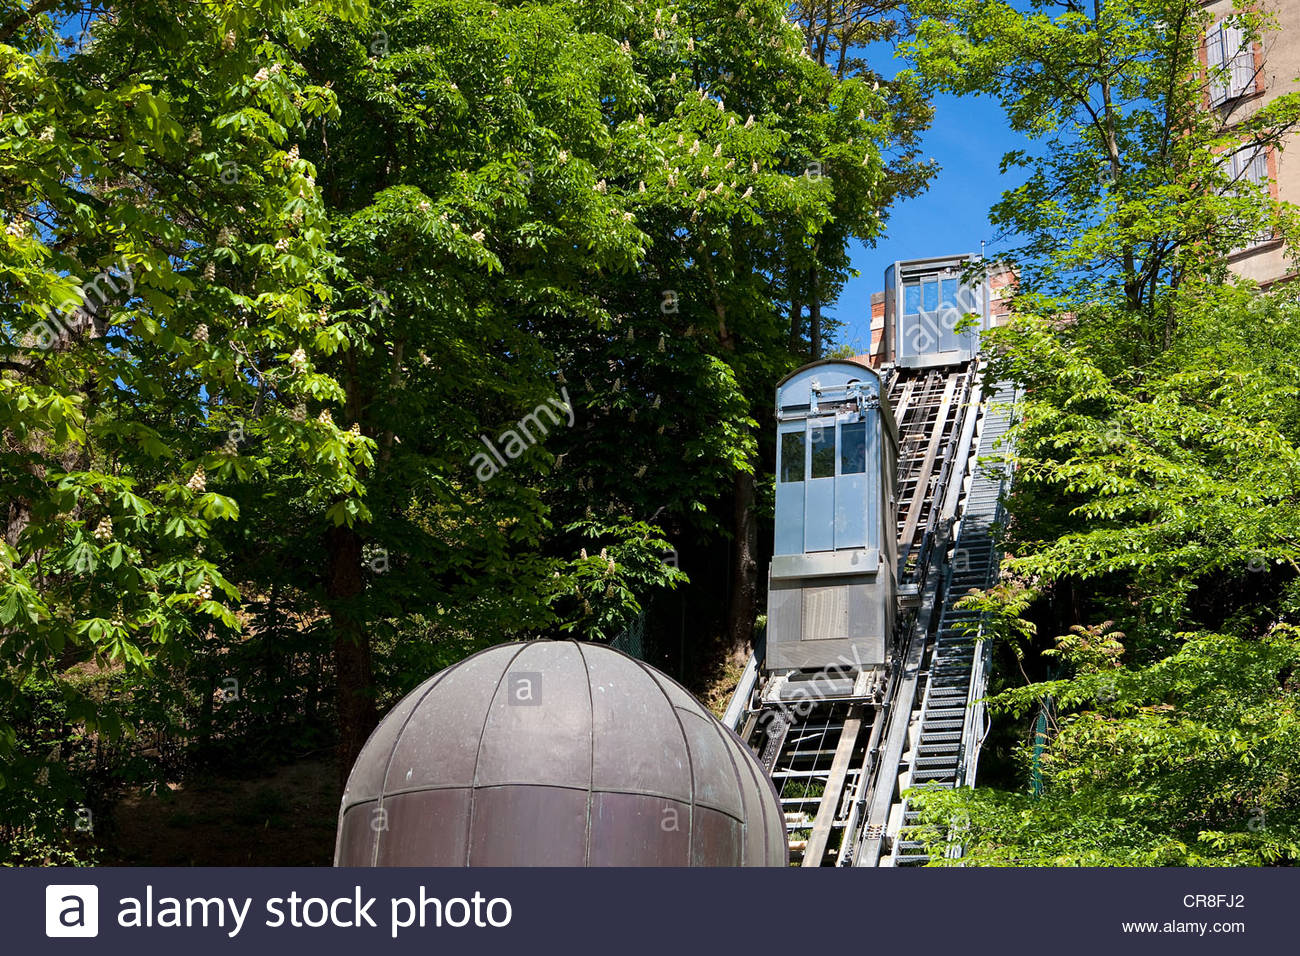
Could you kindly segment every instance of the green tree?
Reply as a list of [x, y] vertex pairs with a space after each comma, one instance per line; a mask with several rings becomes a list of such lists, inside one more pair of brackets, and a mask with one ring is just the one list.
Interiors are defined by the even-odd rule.
[[[354, 468], [370, 456], [367, 443], [291, 413], [295, 401], [333, 402], [342, 396], [329, 376], [294, 372], [291, 352], [316, 348], [306, 331], [325, 286], [325, 234], [312, 171], [293, 145], [305, 117], [334, 110], [332, 94], [310, 84], [291, 58], [297, 3], [235, 0], [198, 5], [165, 1], [154, 4], [98, 7], [69, 2], [5, 3], [0, 14], [0, 203], [5, 221], [0, 243], [0, 501], [0, 708], [0, 715], [22, 710], [25, 688], [38, 684], [65, 697], [67, 721], [105, 739], [130, 729], [132, 718], [122, 697], [86, 697], [68, 668], [120, 668], [139, 675], [185, 659], [210, 629], [235, 630], [237, 589], [224, 574], [223, 555], [204, 551], [214, 526], [239, 518], [239, 503], [222, 491], [226, 481], [258, 472], [276, 457], [305, 474], [320, 500], [338, 497], [361, 510]], [[17, 741], [7, 718], [0, 716], [0, 780], [7, 793], [43, 793], [39, 741]], [[51, 834], [68, 826], [65, 791], [38, 802], [38, 827]], [[260, 35], [275, 29], [283, 44]]]
[[[955, 90], [999, 96], [1013, 125], [1036, 139], [1035, 148], [1011, 154], [1003, 165], [1026, 170], [1027, 184], [1006, 194], [994, 214], [1020, 242], [1011, 257], [1023, 272], [1012, 323], [991, 333], [992, 377], [1023, 386], [1010, 441], [1015, 474], [1005, 535], [1008, 582], [971, 600], [990, 615], [991, 637], [1013, 640], [1026, 685], [1007, 674], [989, 703], [1010, 725], [1044, 706], [1052, 713], [1048, 744], [1039, 763], [1041, 795], [995, 789], [916, 794], [932, 842], [959, 839], [971, 864], [1180, 865], [1294, 862], [1297, 849], [1294, 736], [1296, 629], [1298, 412], [1295, 343], [1300, 313], [1284, 295], [1265, 296], [1228, 275], [1227, 256], [1263, 230], [1293, 241], [1295, 210], [1231, 176], [1230, 156], [1236, 149], [1279, 144], [1296, 118], [1297, 95], [1286, 94], [1235, 127], [1205, 108], [1207, 82], [1197, 51], [1209, 14], [1186, 0], [1120, 0], [1028, 6], [959, 0], [923, 5], [937, 17], [922, 26], [916, 52], [924, 73]], [[1251, 39], [1267, 27], [1265, 18], [1245, 9], [1236, 14]], [[1035, 740], [1015, 752], [1020, 770], [1030, 770]]]
[[[1082, 669], [1072, 677], [1008, 691], [993, 700], [1005, 712], [1024, 715], [1048, 693], [1065, 713], [1058, 718], [1042, 765], [1042, 796], [993, 789], [913, 791], [914, 802], [924, 808], [919, 833], [939, 847], [951, 837], [962, 841], [965, 865], [1034, 866], [1225, 866], [1294, 864], [1300, 857], [1300, 819], [1297, 815], [1297, 689], [1292, 676], [1300, 659], [1300, 641], [1295, 626], [1280, 626], [1262, 637], [1246, 639], [1220, 634], [1189, 634], [1178, 652], [1147, 667], [1094, 671]], [[1020, 755], [1028, 761], [1030, 745]]]
[[[740, 495], [741, 597], [731, 613], [742, 644], [750, 635], [757, 597], [753, 502], [754, 412], [791, 361], [783, 302], [783, 250], [834, 221], [841, 237], [871, 238], [878, 227], [882, 177], [876, 138], [887, 125], [885, 100], [861, 80], [839, 81], [807, 57], [777, 3], [754, 4], [742, 18], [728, 4], [500, 6], [485, 0], [376, 4], [362, 25], [321, 21], [303, 61], [310, 76], [339, 95], [341, 117], [317, 123], [303, 150], [319, 167], [339, 259], [331, 280], [338, 294], [320, 343], [347, 397], [343, 424], [376, 441], [379, 453], [364, 474], [371, 517], [330, 534], [325, 594], [334, 625], [345, 755], [358, 748], [373, 719], [371, 629], [430, 614], [435, 640], [483, 642], [553, 631], [610, 637], [628, 621], [649, 589], [681, 577], [663, 562], [665, 524], [712, 534], [733, 524], [716, 503]], [[507, 433], [546, 406], [563, 412], [515, 455]], [[363, 558], [379, 548], [388, 558], [384, 574], [366, 575]], [[844, 250], [826, 249], [827, 272], [846, 275]]]
[[[800, 27], [813, 60], [832, 71], [837, 79], [858, 78], [865, 82], [884, 99], [885, 109], [876, 113], [884, 183], [876, 211], [886, 222], [889, 208], [897, 200], [918, 195], [938, 171], [934, 163], [919, 160], [920, 135], [928, 128], [934, 114], [926, 85], [913, 69], [901, 69], [892, 77], [885, 76], [865, 53], [889, 46], [895, 48], [913, 37], [914, 22], [905, 0], [799, 0], [790, 6], [792, 18]], [[809, 241], [791, 245], [787, 250], [785, 278], [790, 309], [791, 351], [805, 351], [811, 361], [822, 358], [840, 323], [822, 313], [822, 305], [835, 301], [841, 291], [848, 264], [841, 257], [849, 248], [842, 231], [836, 228], [839, 216]], [[828, 271], [822, 260], [830, 257], [837, 265]]]

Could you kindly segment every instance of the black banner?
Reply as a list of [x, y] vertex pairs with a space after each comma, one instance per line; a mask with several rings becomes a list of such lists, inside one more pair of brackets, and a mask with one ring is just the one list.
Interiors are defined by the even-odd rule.
[[1292, 951], [1300, 877], [1294, 870], [1027, 870], [1023, 869], [723, 870], [141, 869], [36, 869], [0, 871], [5, 952], [102, 951], [135, 953], [284, 952], [285, 945], [329, 953], [366, 948], [428, 953], [439, 946], [482, 954], [606, 950], [617, 953], [800, 952], [842, 948], [861, 953], [885, 946], [911, 951], [1087, 953], [1234, 953], [1271, 945]]

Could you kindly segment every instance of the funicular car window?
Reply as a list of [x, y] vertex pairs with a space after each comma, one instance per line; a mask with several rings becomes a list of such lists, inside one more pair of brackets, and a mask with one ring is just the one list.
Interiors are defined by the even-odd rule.
[[865, 473], [866, 464], [866, 421], [845, 422], [840, 425], [840, 474], [844, 475]]
[[811, 436], [811, 479], [833, 477], [835, 473], [835, 429], [834, 424], [824, 425], [813, 425], [810, 430]]
[[781, 437], [781, 482], [798, 482], [804, 480], [805, 462], [805, 436], [803, 432], [784, 432]]

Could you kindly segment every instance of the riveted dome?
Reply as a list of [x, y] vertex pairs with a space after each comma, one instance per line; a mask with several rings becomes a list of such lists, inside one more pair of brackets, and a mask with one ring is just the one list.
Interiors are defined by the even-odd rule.
[[339, 866], [714, 865], [786, 865], [786, 831], [775, 791], [746, 746], [679, 685], [654, 668], [600, 644], [540, 641], [494, 646], [440, 672], [402, 699], [380, 723], [356, 759], [342, 800], [335, 859]]

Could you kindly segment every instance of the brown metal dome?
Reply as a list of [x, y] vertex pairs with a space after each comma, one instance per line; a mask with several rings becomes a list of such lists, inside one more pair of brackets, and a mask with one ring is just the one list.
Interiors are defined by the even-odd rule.
[[545, 641], [495, 646], [438, 673], [400, 701], [374, 731], [355, 763], [342, 800], [335, 857], [336, 866], [646, 866], [784, 866], [787, 861], [786, 833], [776, 792], [745, 745], [678, 684], [650, 666], [600, 644]]

